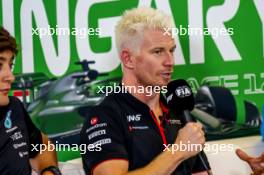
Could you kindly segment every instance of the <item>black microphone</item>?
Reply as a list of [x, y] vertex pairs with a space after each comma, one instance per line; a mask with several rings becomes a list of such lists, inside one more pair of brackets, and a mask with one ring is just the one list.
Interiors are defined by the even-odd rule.
[[194, 106], [194, 96], [192, 92], [191, 88], [188, 83], [185, 80], [181, 79], [177, 79], [179, 80], [174, 80], [170, 82], [167, 86], [167, 90], [166, 97], [167, 103], [170, 109], [171, 109], [177, 114], [183, 114], [183, 116], [182, 120], [184, 123], [185, 125], [187, 122], [191, 122], [194, 121], [189, 111], [193, 110]]
[[[179, 80], [174, 80], [170, 82], [167, 86], [166, 100], [169, 107], [173, 112], [177, 115], [181, 114], [181, 121], [185, 124], [189, 122], [194, 122], [194, 120], [190, 113], [191, 109], [192, 111], [194, 107], [194, 96], [192, 92], [191, 88], [188, 83], [185, 80], [181, 79], [177, 79]], [[205, 161], [202, 155], [199, 152], [198, 156], [207, 172], [210, 175], [212, 174]]]

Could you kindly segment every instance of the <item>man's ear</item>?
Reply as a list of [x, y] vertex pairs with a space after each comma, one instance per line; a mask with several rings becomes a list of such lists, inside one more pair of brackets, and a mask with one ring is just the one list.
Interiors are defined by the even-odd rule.
[[132, 52], [128, 49], [123, 49], [121, 52], [120, 56], [121, 60], [121, 61], [123, 64], [123, 66], [129, 69], [133, 69], [134, 67], [134, 59], [135, 59], [133, 55], [132, 56]]

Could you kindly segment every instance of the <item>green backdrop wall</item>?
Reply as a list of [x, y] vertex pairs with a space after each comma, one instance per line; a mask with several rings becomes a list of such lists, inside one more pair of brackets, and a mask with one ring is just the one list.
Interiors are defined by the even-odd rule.
[[[175, 37], [177, 45], [175, 60], [174, 78], [186, 78], [195, 91], [203, 84], [208, 83], [215, 85], [225, 86], [231, 89], [237, 100], [238, 112], [238, 122], [242, 122], [244, 118], [243, 100], [247, 99], [254, 102], [261, 110], [264, 100], [264, 23], [264, 0], [139, 0], [53, 0], [0, 0], [0, 24], [6, 27], [18, 40], [21, 50], [17, 57], [14, 73], [44, 72], [50, 77], [59, 77], [81, 68], [73, 64], [77, 60], [89, 59], [97, 62], [91, 67], [103, 72], [110, 72], [110, 76], [121, 75], [120, 64], [114, 44], [114, 25], [126, 9], [141, 6], [150, 6], [164, 11], [173, 17], [175, 24], [178, 29], [182, 28], [182, 32], [186, 29], [198, 28], [203, 29], [203, 35], [183, 34]], [[213, 34], [208, 33], [210, 29], [215, 29]]]

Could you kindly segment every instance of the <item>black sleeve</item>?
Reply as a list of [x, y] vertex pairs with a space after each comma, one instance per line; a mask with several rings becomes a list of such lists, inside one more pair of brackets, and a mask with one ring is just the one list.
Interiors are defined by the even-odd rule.
[[23, 108], [23, 112], [24, 120], [26, 125], [29, 141], [30, 145], [29, 146], [29, 157], [31, 158], [33, 158], [40, 152], [35, 150], [37, 149], [31, 149], [33, 148], [31, 144], [38, 145], [42, 144], [42, 136], [40, 131], [33, 123], [28, 113], [21, 102], [19, 101], [22, 108]]
[[[206, 171], [206, 169], [202, 161], [199, 157], [200, 156], [196, 156], [196, 159], [194, 165], [192, 169], [192, 173], [196, 173], [204, 171]], [[207, 168], [210, 170], [211, 168], [209, 164], [208, 160], [204, 152], [203, 151], [200, 153], [201, 157], [203, 157], [204, 162]]]
[[87, 147], [92, 144], [97, 147], [94, 151], [90, 151], [86, 150], [86, 152], [81, 153], [84, 169], [86, 174], [90, 174], [93, 168], [102, 162], [106, 160], [115, 159], [128, 159], [127, 151], [125, 147], [125, 141], [122, 129], [122, 126], [118, 120], [117, 113], [112, 110], [102, 107], [95, 107], [91, 112], [86, 121], [82, 129], [81, 134], [81, 144]]

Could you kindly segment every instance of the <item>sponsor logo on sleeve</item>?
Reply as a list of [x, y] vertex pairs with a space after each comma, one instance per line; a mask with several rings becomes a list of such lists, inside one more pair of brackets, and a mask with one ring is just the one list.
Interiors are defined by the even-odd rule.
[[105, 138], [107, 139], [102, 139], [98, 141], [93, 143], [93, 145], [102, 145], [109, 144], [113, 141], [109, 138]]
[[99, 130], [92, 133], [88, 135], [89, 140], [91, 140], [93, 138], [97, 137], [101, 135], [105, 135], [106, 134], [106, 130], [105, 129], [103, 130]]
[[98, 123], [98, 118], [99, 117], [95, 116], [91, 118], [90, 123], [92, 125], [94, 125]]
[[87, 128], [86, 133], [87, 133], [95, 129], [100, 128], [107, 127], [107, 123], [98, 123], [100, 124], [95, 124], [94, 126]]

